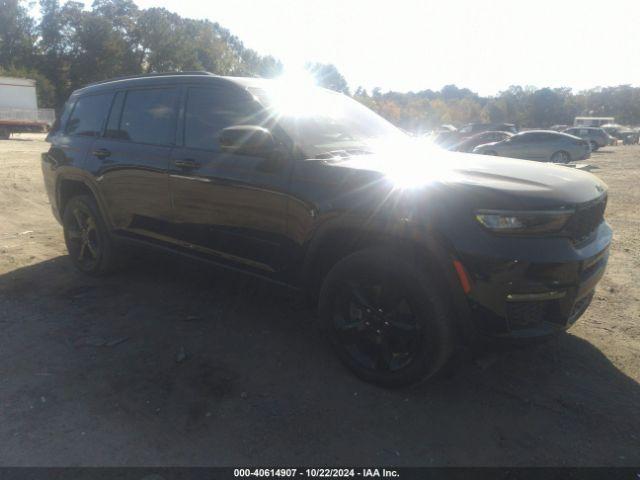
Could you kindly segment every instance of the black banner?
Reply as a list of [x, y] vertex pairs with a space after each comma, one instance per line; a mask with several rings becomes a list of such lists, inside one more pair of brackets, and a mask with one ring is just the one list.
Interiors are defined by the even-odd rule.
[[579, 480], [640, 480], [640, 468], [608, 468], [604, 467], [562, 468], [547, 467], [543, 468], [471, 468], [371, 467], [241, 467], [234, 468], [224, 467], [120, 467], [105, 468], [99, 467], [56, 468], [0, 467], [0, 480], [202, 480], [268, 478], [277, 480], [291, 478], [308, 479], [336, 478], [383, 479], [416, 479], [455, 480], [470, 479], [493, 480], [532, 480], [536, 479]]

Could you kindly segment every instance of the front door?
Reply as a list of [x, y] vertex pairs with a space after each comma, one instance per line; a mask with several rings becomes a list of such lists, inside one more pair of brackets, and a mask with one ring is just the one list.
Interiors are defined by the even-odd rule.
[[173, 235], [191, 248], [213, 256], [223, 263], [240, 264], [263, 274], [275, 274], [280, 265], [280, 250], [285, 232], [286, 194], [286, 180], [291, 164], [285, 159], [278, 160], [222, 152], [218, 140], [220, 131], [228, 126], [264, 123], [259, 106], [249, 94], [233, 86], [220, 85], [209, 87], [192, 87], [187, 89], [183, 122], [183, 146], [173, 149], [169, 170], [171, 199], [173, 208]]

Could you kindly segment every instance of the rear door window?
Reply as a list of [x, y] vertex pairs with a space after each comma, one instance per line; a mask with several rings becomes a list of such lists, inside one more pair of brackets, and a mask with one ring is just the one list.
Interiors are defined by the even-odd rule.
[[68, 135], [91, 136], [99, 136], [113, 97], [112, 93], [95, 95], [82, 97], [78, 99], [67, 123], [65, 131]]
[[534, 133], [529, 133], [525, 135], [527, 141], [532, 142], [544, 142], [556, 140], [557, 136], [553, 134], [542, 132], [532, 132]]
[[172, 145], [175, 141], [176, 120], [177, 116], [178, 92], [176, 88], [157, 88], [145, 90], [132, 90], [127, 92], [118, 127], [116, 128], [110, 123], [109, 129], [117, 131], [117, 138], [138, 143], [161, 145]]
[[541, 133], [540, 136], [540, 140], [544, 142], [549, 142], [556, 141], [562, 139], [562, 137], [563, 136], [552, 133]]

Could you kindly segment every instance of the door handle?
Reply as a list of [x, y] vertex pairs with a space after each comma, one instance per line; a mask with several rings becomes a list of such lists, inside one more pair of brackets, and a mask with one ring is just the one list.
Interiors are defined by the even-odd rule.
[[192, 159], [181, 159], [179, 160], [174, 160], [174, 165], [178, 167], [185, 168], [195, 168], [199, 166], [198, 162]]
[[95, 157], [102, 159], [106, 158], [110, 156], [111, 156], [111, 152], [108, 149], [102, 148], [95, 150], [92, 152]]

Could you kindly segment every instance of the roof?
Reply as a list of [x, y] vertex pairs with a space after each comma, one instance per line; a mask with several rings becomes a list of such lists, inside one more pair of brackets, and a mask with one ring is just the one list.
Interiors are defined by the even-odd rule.
[[31, 79], [20, 78], [14, 77], [0, 77], [0, 85], [8, 85], [19, 86], [34, 87], [36, 84], [35, 80]]
[[561, 133], [554, 130], [536, 129], [532, 129], [534, 130], [524, 130], [519, 132], [519, 134], [528, 133], [555, 133], [553, 134]]
[[616, 117], [611, 116], [598, 117], [596, 116], [576, 116], [574, 120], [590, 119], [599, 120], [608, 119], [612, 119]]
[[[562, 136], [573, 136], [571, 135], [563, 132], [559, 132], [554, 130], [545, 130], [539, 129], [537, 130], [528, 130], [519, 132], [517, 135], [527, 134], [534, 133], [541, 133], [557, 135]], [[582, 127], [578, 127], [576, 128], [580, 128]]]
[[209, 72], [175, 72], [155, 74], [140, 75], [110, 79], [91, 84], [74, 91], [72, 95], [78, 95], [82, 94], [114, 90], [126, 87], [137, 86], [171, 85], [190, 84], [198, 83], [203, 84], [222, 83], [235, 84], [242, 88], [255, 87], [263, 87], [274, 80], [260, 78], [244, 77], [220, 76]]

